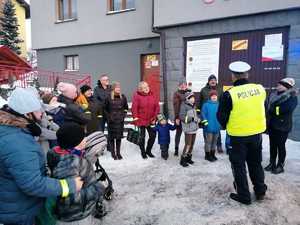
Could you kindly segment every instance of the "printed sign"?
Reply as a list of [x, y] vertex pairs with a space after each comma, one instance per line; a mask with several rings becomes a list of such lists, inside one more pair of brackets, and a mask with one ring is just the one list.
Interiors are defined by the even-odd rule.
[[247, 50], [248, 48], [248, 40], [234, 40], [232, 43], [232, 51], [236, 51]]
[[262, 49], [262, 62], [263, 62], [282, 61], [284, 56], [284, 46], [282, 43], [282, 33], [278, 33], [280, 34], [273, 34], [265, 35], [265, 44]]
[[219, 66], [220, 40], [220, 38], [212, 38], [214, 39], [209, 39], [190, 41], [187, 42], [186, 70], [186, 76], [187, 82], [192, 82], [192, 90], [195, 92], [199, 92], [205, 86], [207, 82], [207, 78], [213, 73], [218, 78]]

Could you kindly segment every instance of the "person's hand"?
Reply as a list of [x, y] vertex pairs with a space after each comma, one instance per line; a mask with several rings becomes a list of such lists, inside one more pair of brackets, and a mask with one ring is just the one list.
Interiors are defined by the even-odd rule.
[[75, 180], [76, 191], [79, 192], [81, 189], [83, 185], [83, 182], [81, 177], [77, 177], [73, 180]]
[[175, 121], [176, 125], [180, 125], [180, 119], [176, 119]]

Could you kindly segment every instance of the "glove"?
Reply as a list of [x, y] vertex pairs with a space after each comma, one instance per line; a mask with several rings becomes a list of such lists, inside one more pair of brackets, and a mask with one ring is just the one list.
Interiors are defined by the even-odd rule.
[[104, 194], [104, 198], [109, 201], [110, 200], [112, 200], [112, 195], [114, 192], [114, 190], [112, 186], [110, 185], [105, 189]]

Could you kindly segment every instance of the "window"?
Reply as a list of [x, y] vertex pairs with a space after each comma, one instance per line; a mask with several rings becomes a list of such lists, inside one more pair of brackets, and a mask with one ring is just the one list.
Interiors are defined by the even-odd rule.
[[77, 55], [68, 55], [70, 56], [65, 56], [65, 71], [78, 71], [79, 69], [79, 56]]
[[108, 4], [109, 4], [108, 10], [112, 12], [119, 11], [127, 10], [130, 9], [134, 9], [135, 7], [135, 0], [108, 0]]
[[63, 21], [75, 19], [77, 18], [77, 0], [57, 0], [57, 11], [58, 21]]

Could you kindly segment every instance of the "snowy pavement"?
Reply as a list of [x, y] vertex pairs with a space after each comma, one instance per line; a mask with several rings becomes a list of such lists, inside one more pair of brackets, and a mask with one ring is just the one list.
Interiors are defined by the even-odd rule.
[[[170, 157], [168, 161], [160, 159], [159, 145], [155, 144], [153, 152], [157, 157], [154, 159], [142, 160], [138, 147], [124, 140], [122, 144], [122, 149], [124, 160], [115, 162], [108, 153], [99, 159], [113, 181], [115, 190], [114, 201], [107, 203], [108, 215], [101, 221], [95, 220], [94, 224], [125, 225], [300, 225], [300, 142], [288, 141], [288, 147], [286, 173], [279, 175], [266, 174], [266, 182], [269, 188], [265, 202], [260, 203], [255, 202], [250, 206], [244, 206], [228, 199], [229, 192], [234, 191], [232, 184], [233, 180], [227, 155], [218, 155], [219, 160], [213, 164], [204, 160], [202, 131], [199, 131], [194, 150], [195, 165], [183, 169], [179, 164], [179, 159], [173, 156], [174, 146], [172, 142], [170, 146]], [[264, 136], [264, 165], [268, 164], [268, 137]]]

